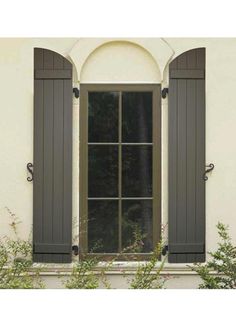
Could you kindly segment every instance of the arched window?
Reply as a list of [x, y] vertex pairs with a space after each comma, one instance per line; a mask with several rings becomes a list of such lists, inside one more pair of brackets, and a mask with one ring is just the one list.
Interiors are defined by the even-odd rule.
[[140, 258], [145, 258], [154, 248], [160, 238], [161, 199], [161, 86], [157, 82], [159, 78], [158, 68], [152, 58], [144, 49], [126, 42], [120, 43], [112, 42], [104, 48], [100, 48], [89, 57], [81, 73], [80, 96], [80, 252], [85, 255], [96, 253], [105, 259], [122, 252], [121, 258], [127, 258], [134, 259], [134, 255]]

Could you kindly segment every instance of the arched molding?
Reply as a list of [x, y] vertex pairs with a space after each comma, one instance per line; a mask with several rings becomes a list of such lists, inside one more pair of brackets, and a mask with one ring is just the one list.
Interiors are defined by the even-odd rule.
[[98, 55], [101, 49], [109, 46], [120, 44], [128, 45], [138, 48], [146, 53], [156, 65], [156, 69], [158, 72], [158, 76], [156, 76], [156, 82], [162, 82], [163, 78], [163, 72], [166, 64], [173, 55], [173, 51], [169, 45], [164, 41], [160, 38], [81, 38], [74, 46], [69, 53], [69, 55], [74, 63], [77, 70], [78, 80], [81, 81], [81, 75], [85, 66], [94, 55], [97, 51]]

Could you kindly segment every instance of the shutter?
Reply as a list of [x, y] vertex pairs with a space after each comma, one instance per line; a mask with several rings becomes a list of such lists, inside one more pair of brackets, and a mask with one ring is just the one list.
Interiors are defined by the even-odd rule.
[[169, 213], [168, 234], [169, 251], [168, 260], [172, 263], [180, 263], [205, 262], [205, 184], [203, 177], [205, 166], [205, 48], [189, 50], [178, 57], [170, 64], [169, 71], [170, 78], [169, 83], [169, 107], [168, 111], [169, 131], [169, 149], [168, 153], [169, 169], [168, 187], [169, 191]]
[[36, 262], [45, 262], [62, 263], [71, 262], [72, 232], [72, 66], [70, 62], [59, 54], [45, 49], [35, 48], [34, 51], [34, 173], [33, 218], [33, 260]]

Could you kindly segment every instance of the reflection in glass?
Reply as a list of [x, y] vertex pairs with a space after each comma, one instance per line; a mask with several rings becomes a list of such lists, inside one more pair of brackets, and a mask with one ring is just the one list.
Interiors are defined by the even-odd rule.
[[130, 145], [122, 147], [122, 197], [152, 197], [152, 146], [146, 145]]
[[132, 252], [136, 252], [145, 253], [151, 252], [153, 249], [152, 226], [152, 200], [122, 200], [122, 245], [123, 249], [134, 245], [135, 240], [138, 240], [138, 243]]
[[152, 92], [123, 92], [122, 95], [122, 143], [152, 143]]
[[88, 197], [118, 197], [118, 146], [112, 145], [89, 145], [88, 148]]
[[114, 253], [118, 252], [118, 200], [89, 200], [88, 203], [88, 251], [98, 253]]
[[88, 97], [88, 142], [118, 142], [118, 104], [119, 96], [118, 92], [89, 92]]

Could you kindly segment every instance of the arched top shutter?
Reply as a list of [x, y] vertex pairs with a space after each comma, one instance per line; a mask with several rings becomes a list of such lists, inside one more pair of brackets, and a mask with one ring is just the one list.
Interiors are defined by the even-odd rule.
[[168, 258], [169, 262], [183, 263], [192, 262], [201, 262], [205, 261], [205, 186], [203, 176], [205, 168], [205, 48], [199, 48], [185, 52], [172, 61], [169, 67], [169, 105], [168, 112], [169, 130], [168, 135], [169, 149], [168, 153], [169, 169], [168, 185], [169, 193], [169, 211], [168, 236], [169, 253]]
[[33, 260], [36, 262], [51, 262], [60, 263], [71, 262], [72, 232], [72, 66], [70, 62], [58, 53], [46, 49], [36, 48], [34, 50], [34, 155], [33, 208]]

